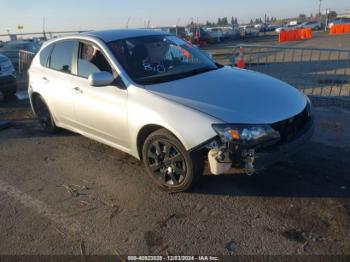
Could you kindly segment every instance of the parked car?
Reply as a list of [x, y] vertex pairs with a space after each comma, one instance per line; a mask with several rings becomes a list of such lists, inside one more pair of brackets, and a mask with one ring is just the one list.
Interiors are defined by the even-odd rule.
[[6, 96], [14, 95], [15, 94], [17, 90], [16, 77], [15, 70], [9, 58], [5, 56], [0, 54], [0, 92]]
[[339, 24], [349, 24], [350, 22], [350, 18], [338, 18], [331, 20], [328, 25], [328, 29], [331, 29], [334, 25]]
[[259, 34], [260, 30], [259, 28], [255, 28], [254, 26], [250, 25], [242, 25], [244, 26], [240, 26], [240, 31], [242, 36], [257, 36]]
[[277, 25], [268, 25], [267, 27], [267, 31], [269, 32], [273, 32], [279, 27]]
[[301, 29], [301, 28], [306, 29], [319, 30], [323, 28], [323, 26], [321, 22], [319, 21], [308, 21], [310, 22], [305, 22], [297, 26], [296, 28]]
[[176, 192], [187, 190], [200, 178], [205, 162], [209, 160], [211, 172], [215, 174], [228, 173], [230, 168], [249, 174], [260, 171], [284, 156], [296, 150], [310, 138], [313, 132], [313, 122], [310, 102], [306, 96], [292, 86], [271, 77], [255, 72], [227, 67], [215, 63], [199, 49], [179, 38], [165, 33], [145, 30], [113, 30], [89, 32], [46, 42], [34, 59], [29, 71], [29, 95], [32, 107], [44, 130], [54, 132], [59, 128], [65, 128], [125, 152], [143, 161], [148, 174], [159, 187], [167, 191]]
[[188, 35], [187, 34], [186, 27], [178, 26], [174, 26], [172, 27], [168, 27], [152, 28], [152, 30], [161, 31], [178, 36], [179, 38], [186, 39]]
[[209, 42], [213, 43], [217, 42], [221, 42], [222, 38], [223, 40], [224, 34], [222, 28], [218, 27], [214, 27], [216, 28], [207, 28], [206, 30], [209, 36]]
[[35, 53], [39, 50], [40, 46], [38, 43], [30, 41], [12, 41], [7, 43], [2, 47], [0, 49], [0, 53], [6, 55], [11, 61], [15, 68], [18, 68], [19, 58], [19, 51], [21, 50], [28, 51], [34, 53]]
[[268, 24], [264, 24], [258, 27], [261, 33], [262, 32], [273, 32], [279, 27], [274, 25]]
[[279, 33], [282, 31], [284, 31], [293, 30], [297, 28], [297, 26], [293, 25], [285, 25], [281, 27], [275, 29], [276, 32]]
[[192, 28], [188, 28], [187, 34], [188, 34], [187, 40], [195, 44], [200, 46], [205, 44], [206, 43], [216, 42], [210, 37], [209, 33], [203, 28], [201, 27], [190, 27]]

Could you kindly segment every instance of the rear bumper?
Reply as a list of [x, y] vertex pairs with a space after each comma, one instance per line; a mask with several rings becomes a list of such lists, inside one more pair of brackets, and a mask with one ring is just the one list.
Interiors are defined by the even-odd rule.
[[273, 164], [281, 161], [287, 159], [291, 155], [301, 150], [306, 143], [312, 138], [315, 129], [314, 120], [311, 118], [300, 133], [291, 141], [288, 143], [271, 147], [255, 154], [255, 159], [253, 164], [255, 172], [260, 172], [267, 168]]
[[17, 90], [17, 84], [16, 77], [12, 75], [9, 75], [5, 76], [0, 76], [0, 91], [6, 95], [10, 94], [14, 94]]

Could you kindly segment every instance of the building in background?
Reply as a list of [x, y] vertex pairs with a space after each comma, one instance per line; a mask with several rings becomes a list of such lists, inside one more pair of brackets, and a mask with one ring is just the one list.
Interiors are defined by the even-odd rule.
[[341, 18], [350, 18], [350, 9], [346, 10], [343, 14], [340, 14], [336, 17]]

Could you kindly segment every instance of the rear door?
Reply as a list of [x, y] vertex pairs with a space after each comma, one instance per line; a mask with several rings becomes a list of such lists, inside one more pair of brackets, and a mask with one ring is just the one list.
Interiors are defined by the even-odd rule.
[[[107, 143], [112, 143], [120, 147], [125, 151], [129, 147], [128, 140], [127, 111], [126, 107], [127, 91], [121, 79], [117, 77], [116, 73], [108, 59], [97, 45], [91, 42], [85, 41], [80, 41], [76, 62], [76, 76], [73, 77], [74, 101], [74, 107], [80, 130]], [[90, 86], [88, 78], [92, 73], [104, 71], [111, 73], [117, 78], [112, 85], [99, 87]]]
[[53, 49], [49, 58], [47, 68], [44, 69], [42, 75], [42, 81], [47, 87], [48, 104], [57, 124], [60, 125], [64, 125], [70, 127], [76, 127], [76, 122], [73, 105], [72, 75], [73, 55], [78, 45], [78, 42], [74, 40], [64, 40], [55, 43]]

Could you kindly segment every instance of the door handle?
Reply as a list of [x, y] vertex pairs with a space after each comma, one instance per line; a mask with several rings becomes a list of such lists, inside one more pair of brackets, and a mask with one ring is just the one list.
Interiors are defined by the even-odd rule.
[[49, 83], [50, 81], [45, 77], [42, 78], [42, 79], [45, 83]]
[[78, 93], [83, 94], [83, 92], [79, 87], [75, 87], [74, 90], [77, 94]]

